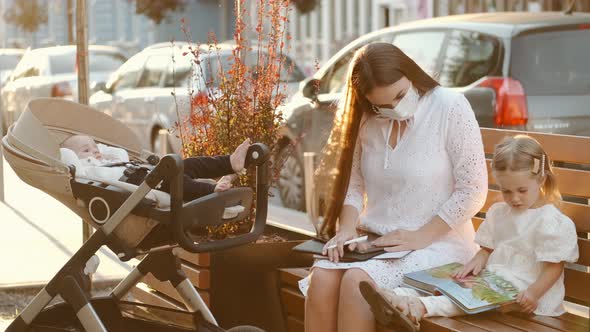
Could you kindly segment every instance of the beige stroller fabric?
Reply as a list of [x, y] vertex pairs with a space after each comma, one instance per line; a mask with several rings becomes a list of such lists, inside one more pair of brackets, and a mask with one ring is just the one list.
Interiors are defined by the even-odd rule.
[[[131, 160], [141, 160], [149, 153], [143, 150], [138, 138], [128, 127], [109, 116], [84, 105], [61, 99], [41, 98], [30, 102], [15, 124], [11, 126], [2, 141], [4, 156], [20, 179], [54, 197], [80, 216], [86, 222], [96, 227], [101, 226], [93, 221], [86, 206], [77, 202], [72, 193], [70, 182], [72, 176], [67, 165], [60, 160], [59, 144], [71, 135], [82, 134], [90, 136], [100, 143], [125, 149], [128, 153]], [[133, 215], [129, 215], [114, 231], [115, 235], [131, 248], [136, 247], [155, 225], [157, 221]]]

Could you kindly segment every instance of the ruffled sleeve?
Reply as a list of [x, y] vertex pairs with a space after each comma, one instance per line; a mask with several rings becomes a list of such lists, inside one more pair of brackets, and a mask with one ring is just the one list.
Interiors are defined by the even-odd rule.
[[465, 222], [471, 222], [470, 219], [478, 212], [485, 202], [487, 190], [487, 170], [482, 140], [479, 126], [469, 103], [463, 95], [458, 95], [450, 104], [448, 112], [446, 128], [446, 148], [452, 164], [455, 183], [454, 190], [451, 196], [443, 205], [438, 214], [452, 229]]
[[542, 262], [550, 262], [554, 263], [565, 262], [576, 262], [579, 256], [578, 245], [578, 240], [575, 225], [570, 219], [554, 207], [551, 211], [544, 212], [543, 219], [536, 228], [535, 241], [535, 246], [534, 250], [536, 255], [537, 261]]
[[476, 233], [475, 242], [481, 246], [491, 249], [495, 249], [496, 245], [494, 239], [494, 230], [498, 213], [502, 206], [502, 203], [496, 203], [490, 207], [486, 214], [486, 217], [482, 224], [479, 227]]
[[347, 205], [352, 206], [356, 208], [359, 214], [363, 211], [364, 205], [364, 196], [365, 192], [364, 181], [362, 174], [360, 165], [361, 161], [362, 152], [361, 143], [361, 135], [359, 135], [355, 145], [353, 156], [353, 160], [351, 169], [351, 173], [349, 183], [347, 191], [343, 205]]

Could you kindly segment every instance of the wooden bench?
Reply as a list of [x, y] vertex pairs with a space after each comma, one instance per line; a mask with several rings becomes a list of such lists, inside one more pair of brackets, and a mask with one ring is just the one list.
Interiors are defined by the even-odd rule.
[[[588, 316], [590, 297], [590, 242], [589, 238], [590, 228], [590, 208], [588, 204], [590, 196], [590, 137], [583, 137], [530, 133], [526, 133], [540, 141], [550, 157], [564, 167], [555, 167], [560, 190], [565, 199], [560, 209], [575, 222], [579, 237], [578, 241], [580, 256], [577, 264], [567, 264], [565, 272], [566, 300], [572, 303], [568, 308], [574, 308], [575, 313], [567, 313], [559, 317], [547, 317], [514, 313], [505, 314], [494, 312], [454, 318], [440, 318], [424, 319], [421, 331], [467, 331], [472, 332], [495, 331], [532, 331], [536, 332], [565, 331], [590, 331]], [[307, 268], [280, 270], [281, 287], [280, 292], [288, 332], [304, 331], [304, 299], [297, 286], [297, 282], [310, 273]], [[482, 134], [486, 156], [490, 157], [496, 144], [505, 136], [518, 134], [523, 132], [492, 129], [482, 129]], [[473, 220], [474, 228], [478, 227], [485, 217], [485, 213], [490, 206], [501, 199], [501, 195], [489, 171], [490, 163], [488, 158], [489, 190], [487, 200], [481, 211]], [[378, 332], [392, 331], [386, 327], [378, 326]]]

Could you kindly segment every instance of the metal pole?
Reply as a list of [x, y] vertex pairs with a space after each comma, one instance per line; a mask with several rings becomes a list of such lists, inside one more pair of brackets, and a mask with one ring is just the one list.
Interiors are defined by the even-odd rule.
[[[76, 0], [76, 30], [77, 52], [78, 76], [78, 102], [81, 104], [88, 105], [88, 60], [87, 27], [88, 29], [87, 20], [87, 0]], [[86, 242], [92, 233], [92, 229], [89, 224], [83, 221], [83, 242]]]
[[153, 152], [159, 153], [161, 157], [162, 156], [166, 155], [168, 152], [168, 130], [164, 129], [160, 129], [158, 132], [160, 144], [159, 149], [159, 151], [155, 151]]
[[319, 204], [318, 199], [318, 195], [316, 194], [314, 177], [315, 167], [315, 161], [316, 153], [312, 152], [304, 152], [304, 172], [305, 194], [306, 208], [307, 214], [309, 219], [313, 225], [316, 231], [316, 236], [320, 236], [319, 221], [319, 213], [318, 208]]

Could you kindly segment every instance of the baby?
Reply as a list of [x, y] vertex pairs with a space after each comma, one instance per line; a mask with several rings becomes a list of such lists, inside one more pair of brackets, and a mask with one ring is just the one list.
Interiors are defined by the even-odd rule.
[[[234, 174], [243, 170], [247, 152], [251, 140], [247, 139], [241, 143], [231, 155], [210, 157], [192, 157], [184, 160], [183, 197], [184, 201], [189, 201], [216, 192], [224, 191], [230, 189], [237, 176]], [[114, 181], [125, 181], [124, 174], [126, 167], [121, 166], [111, 167], [107, 165], [123, 161], [114, 155], [101, 153], [96, 143], [91, 137], [84, 135], [74, 135], [65, 140], [60, 147], [72, 150], [80, 161], [85, 170], [78, 170], [89, 176], [108, 179]], [[202, 178], [217, 178], [222, 178], [215, 184], [195, 180]], [[169, 193], [169, 184], [165, 181], [160, 189]]]

